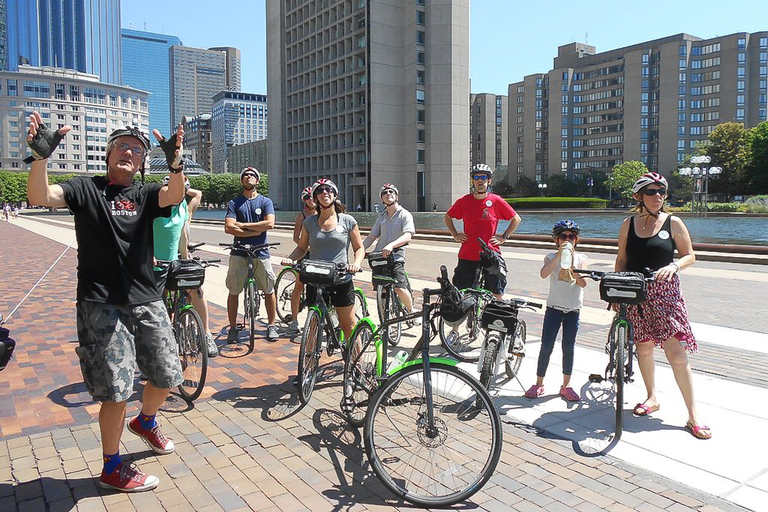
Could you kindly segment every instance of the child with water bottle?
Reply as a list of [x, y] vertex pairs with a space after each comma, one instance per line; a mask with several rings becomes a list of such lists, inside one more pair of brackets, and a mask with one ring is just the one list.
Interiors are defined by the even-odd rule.
[[543, 279], [550, 278], [550, 287], [546, 310], [543, 322], [540, 353], [538, 359], [536, 384], [532, 385], [525, 393], [526, 397], [532, 399], [544, 396], [543, 382], [557, 335], [562, 325], [563, 331], [562, 341], [563, 359], [563, 383], [558, 394], [568, 401], [575, 402], [579, 401], [579, 395], [569, 386], [573, 365], [574, 349], [579, 323], [580, 310], [583, 304], [583, 289], [587, 284], [585, 278], [571, 271], [573, 268], [582, 269], [586, 268], [588, 258], [582, 253], [578, 253], [575, 249], [579, 241], [580, 227], [571, 220], [560, 220], [553, 226], [552, 235], [559, 250], [546, 255], [540, 274]]

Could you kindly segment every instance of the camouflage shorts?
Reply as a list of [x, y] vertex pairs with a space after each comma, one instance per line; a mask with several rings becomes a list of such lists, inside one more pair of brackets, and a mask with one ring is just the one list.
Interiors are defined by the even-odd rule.
[[76, 349], [86, 387], [95, 400], [120, 402], [127, 401], [133, 393], [135, 368], [138, 367], [150, 383], [159, 388], [175, 387], [183, 381], [177, 346], [166, 309], [160, 300], [147, 304], [132, 306], [123, 306], [81, 301], [77, 305], [77, 324], [79, 345]]

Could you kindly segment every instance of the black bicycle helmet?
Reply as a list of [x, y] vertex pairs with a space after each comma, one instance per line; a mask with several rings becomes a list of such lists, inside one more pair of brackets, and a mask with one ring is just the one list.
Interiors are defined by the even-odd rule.
[[577, 235], [580, 233], [580, 229], [578, 225], [573, 221], [569, 219], [564, 219], [566, 220], [561, 220], [554, 224], [552, 231], [553, 238], [557, 238], [559, 234], [565, 231], [570, 231], [576, 233]]

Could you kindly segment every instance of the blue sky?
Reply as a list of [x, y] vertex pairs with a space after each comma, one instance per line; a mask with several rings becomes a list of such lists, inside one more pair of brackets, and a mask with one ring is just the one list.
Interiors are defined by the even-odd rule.
[[[742, 31], [749, 32], [768, 30], [768, 0], [697, 1], [649, 0], [642, 2], [591, 0], [576, 2], [561, 0], [471, 0], [471, 64], [472, 92], [507, 93], [507, 84], [520, 80], [524, 75], [550, 70], [558, 46], [575, 41], [584, 42], [596, 46], [599, 52], [683, 32], [705, 38]], [[150, 31], [176, 35], [189, 47], [236, 46], [242, 51], [242, 87], [245, 92], [266, 93], [265, 36], [265, 0], [188, 0], [182, 3], [141, 0], [122, 0], [122, 23], [124, 27]]]

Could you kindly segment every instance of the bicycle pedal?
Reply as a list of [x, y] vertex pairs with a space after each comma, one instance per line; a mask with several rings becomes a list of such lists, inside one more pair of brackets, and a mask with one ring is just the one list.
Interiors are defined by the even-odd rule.
[[588, 380], [592, 383], [600, 383], [604, 381], [605, 380], [601, 375], [597, 374], [590, 374], [588, 378]]

